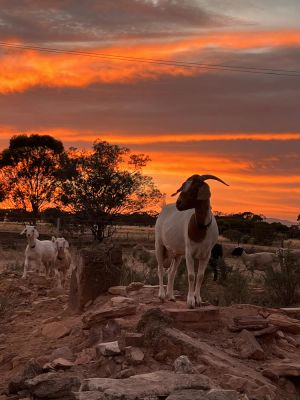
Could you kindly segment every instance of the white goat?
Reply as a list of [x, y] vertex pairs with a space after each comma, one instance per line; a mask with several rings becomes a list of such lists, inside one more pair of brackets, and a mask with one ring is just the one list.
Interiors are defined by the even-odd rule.
[[240, 256], [246, 268], [253, 271], [255, 270], [260, 271], [265, 271], [266, 267], [270, 267], [275, 268], [279, 266], [279, 260], [278, 256], [274, 253], [268, 252], [261, 252], [250, 254], [246, 253], [242, 247], [238, 247], [233, 250], [232, 255], [236, 256]]
[[38, 240], [39, 234], [35, 226], [26, 225], [24, 230], [20, 234], [26, 234], [27, 242], [27, 246], [25, 250], [25, 254], [24, 271], [22, 277], [24, 279], [26, 279], [29, 267], [34, 269], [40, 273], [42, 272], [42, 264], [45, 268], [46, 276], [50, 276], [54, 268], [55, 256], [56, 255], [54, 243], [52, 240], [42, 240], [44, 241]]
[[68, 241], [64, 238], [53, 238], [54, 241], [56, 249], [56, 254], [54, 267], [57, 280], [57, 286], [60, 288], [64, 288], [65, 286], [66, 281], [66, 277], [71, 265], [71, 255], [69, 249], [69, 245]]
[[[176, 272], [181, 260], [182, 256], [185, 256], [188, 273], [188, 282], [189, 286], [187, 300], [188, 307], [193, 308], [197, 305], [201, 306], [201, 299], [200, 290], [205, 271], [211, 254], [211, 250], [217, 241], [218, 237], [218, 229], [216, 221], [211, 210], [210, 201], [210, 190], [208, 184], [203, 181], [209, 179], [213, 179], [227, 185], [224, 181], [212, 175], [193, 175], [180, 187], [174, 195], [181, 192], [176, 204], [171, 204], [164, 207], [157, 220], [155, 228], [155, 246], [158, 265], [159, 285], [159, 299], [164, 300], [166, 296], [170, 300], [175, 300], [173, 292], [174, 282]], [[172, 259], [168, 274], [167, 294], [165, 294], [163, 283], [164, 270], [163, 272], [164, 261], [167, 257]], [[197, 260], [198, 266], [198, 270], [195, 285], [195, 269], [194, 265]]]

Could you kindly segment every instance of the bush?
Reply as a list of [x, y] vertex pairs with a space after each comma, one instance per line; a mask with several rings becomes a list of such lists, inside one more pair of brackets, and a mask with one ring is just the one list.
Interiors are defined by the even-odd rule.
[[282, 258], [280, 256], [280, 265], [279, 269], [268, 268], [265, 273], [264, 280], [264, 286], [268, 300], [270, 304], [268, 305], [278, 306], [282, 307], [291, 305], [297, 301], [297, 291], [299, 287], [300, 271], [300, 260], [289, 250], [287, 250]]
[[226, 281], [224, 281], [224, 299], [226, 305], [230, 305], [234, 303], [245, 303], [249, 302], [250, 294], [249, 290], [248, 279], [240, 272], [236, 270], [232, 270], [228, 272]]

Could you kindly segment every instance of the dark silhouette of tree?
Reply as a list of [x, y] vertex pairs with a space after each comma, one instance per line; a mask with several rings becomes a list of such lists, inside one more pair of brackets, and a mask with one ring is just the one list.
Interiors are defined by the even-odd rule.
[[297, 221], [300, 221], [300, 213], [297, 218]]
[[29, 136], [25, 135], [21, 135], [13, 136], [10, 141], [9, 147], [1, 152], [0, 157], [0, 173], [5, 184], [6, 198], [12, 203], [14, 207], [32, 211], [34, 218], [38, 216], [41, 210], [52, 202], [57, 194], [58, 178], [58, 173], [61, 167], [61, 160], [64, 154], [64, 148], [62, 142], [50, 136], [33, 134]]
[[73, 172], [63, 183], [61, 200], [63, 205], [68, 207], [72, 211], [81, 214], [89, 225], [94, 235], [98, 240], [102, 240], [107, 234], [107, 230], [116, 214], [142, 211], [158, 203], [162, 196], [161, 192], [157, 189], [151, 177], [142, 174], [142, 169], [149, 160], [148, 156], [142, 155], [130, 154], [129, 149], [102, 141], [98, 141], [94, 143], [92, 152], [74, 152], [70, 155], [65, 169]]

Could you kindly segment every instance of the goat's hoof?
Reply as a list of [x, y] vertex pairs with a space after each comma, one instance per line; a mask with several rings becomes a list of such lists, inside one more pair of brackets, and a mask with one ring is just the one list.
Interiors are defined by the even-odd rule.
[[172, 302], [176, 302], [176, 300], [174, 296], [175, 295], [169, 295], [167, 294], [166, 296], [167, 300]]
[[187, 304], [188, 308], [193, 309], [195, 308], [195, 299], [193, 298], [194, 299], [187, 300]]
[[200, 299], [195, 298], [195, 301], [196, 307], [200, 307], [204, 305], [203, 304], [201, 297]]

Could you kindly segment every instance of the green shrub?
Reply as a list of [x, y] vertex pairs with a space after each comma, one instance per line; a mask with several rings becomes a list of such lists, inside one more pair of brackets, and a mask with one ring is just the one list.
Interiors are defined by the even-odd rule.
[[228, 272], [226, 281], [223, 282], [224, 289], [223, 293], [224, 299], [226, 305], [230, 305], [235, 303], [239, 304], [240, 303], [245, 303], [249, 302], [250, 294], [249, 290], [248, 279], [242, 273], [237, 270], [232, 270]]
[[297, 301], [297, 291], [299, 287], [300, 271], [300, 259], [289, 250], [287, 250], [284, 257], [280, 257], [280, 265], [279, 269], [268, 268], [265, 273], [264, 280], [264, 286], [269, 303], [269, 305], [282, 307], [291, 305]]

